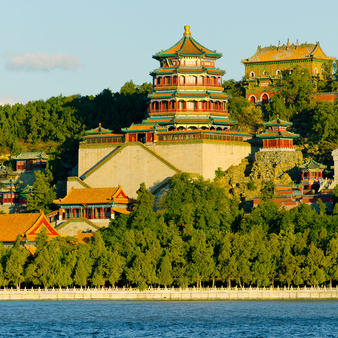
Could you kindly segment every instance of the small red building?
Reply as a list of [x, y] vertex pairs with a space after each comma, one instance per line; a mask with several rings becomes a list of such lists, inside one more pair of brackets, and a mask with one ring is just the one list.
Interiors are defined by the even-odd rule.
[[293, 142], [294, 139], [299, 137], [299, 135], [286, 130], [293, 124], [290, 122], [282, 120], [277, 116], [277, 119], [264, 123], [267, 130], [260, 134], [256, 136], [262, 140], [264, 146], [259, 150], [264, 151], [294, 151]]
[[318, 163], [312, 159], [309, 160], [309, 161], [299, 167], [301, 170], [301, 177], [304, 191], [305, 190], [309, 190], [313, 189], [315, 190], [319, 188], [320, 184], [323, 180], [323, 171], [326, 167], [325, 165]]
[[41, 152], [23, 152], [15, 156], [11, 156], [11, 161], [12, 159], [15, 163], [15, 167], [16, 171], [25, 171], [40, 170], [45, 168], [48, 159], [48, 155], [45, 154], [47, 153]]

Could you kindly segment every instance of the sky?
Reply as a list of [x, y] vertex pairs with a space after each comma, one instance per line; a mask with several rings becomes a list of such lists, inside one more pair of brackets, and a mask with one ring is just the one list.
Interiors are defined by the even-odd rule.
[[338, 57], [338, 0], [279, 0], [193, 0], [95, 0], [0, 0], [0, 104], [20, 102], [24, 103], [31, 100], [46, 99], [52, 96], [77, 94], [84, 95], [95, 95], [107, 88], [117, 92], [125, 82], [131, 80], [137, 84], [153, 81], [148, 73], [158, 67], [158, 61], [152, 59], [152, 55], [159, 51], [170, 47], [182, 37], [185, 25], [190, 25], [192, 36], [200, 43], [208, 48], [222, 53], [223, 57], [217, 61], [217, 66], [226, 71], [224, 79], [241, 80], [245, 69], [240, 60], [253, 56], [258, 46], [277, 45], [279, 40], [283, 43], [289, 38], [291, 43], [296, 41], [314, 43], [318, 40], [327, 56]]

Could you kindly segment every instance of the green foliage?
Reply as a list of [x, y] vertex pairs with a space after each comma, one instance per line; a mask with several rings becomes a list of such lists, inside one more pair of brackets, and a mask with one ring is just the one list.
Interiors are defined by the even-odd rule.
[[24, 280], [24, 265], [26, 261], [28, 256], [28, 252], [24, 248], [14, 245], [14, 247], [10, 249], [9, 254], [7, 258], [5, 268], [4, 275], [6, 279], [9, 284], [14, 286], [19, 289], [21, 284]]
[[53, 200], [55, 199], [56, 195], [52, 186], [51, 185], [52, 181], [52, 177], [50, 172], [47, 168], [45, 172], [36, 171], [35, 175], [35, 179], [32, 190], [33, 194], [27, 198], [27, 211], [31, 211], [36, 212], [42, 210], [46, 213], [50, 212], [52, 210]]
[[245, 89], [244, 82], [242, 81], [236, 81], [233, 79], [229, 79], [231, 80], [223, 81], [223, 87], [225, 92], [233, 97], [245, 97]]
[[261, 108], [252, 104], [247, 100], [243, 97], [234, 97], [229, 99], [229, 111], [230, 115], [234, 120], [238, 121], [240, 127], [247, 130], [255, 133], [263, 122], [263, 116]]
[[[40, 286], [44, 287], [89, 286], [116, 286], [137, 287], [141, 289], [154, 286], [172, 287], [203, 286], [256, 286], [260, 287], [302, 285], [337, 285], [338, 277], [337, 262], [338, 258], [337, 215], [328, 214], [324, 204], [319, 206], [319, 212], [306, 205], [289, 210], [279, 210], [276, 204], [268, 199], [262, 202], [249, 213], [238, 212], [238, 202], [230, 200], [225, 193], [225, 189], [201, 178], [183, 174], [173, 177], [161, 210], [153, 211], [153, 197], [143, 184], [140, 188], [136, 207], [130, 215], [122, 215], [113, 220], [109, 227], [95, 233], [90, 243], [86, 245], [75, 244], [74, 239], [62, 237], [46, 242], [43, 231], [37, 238], [37, 250], [34, 256], [28, 257], [28, 252], [20, 246], [20, 236], [12, 248], [5, 248], [0, 244], [0, 286]], [[267, 190], [272, 189], [271, 185], [267, 183]]]

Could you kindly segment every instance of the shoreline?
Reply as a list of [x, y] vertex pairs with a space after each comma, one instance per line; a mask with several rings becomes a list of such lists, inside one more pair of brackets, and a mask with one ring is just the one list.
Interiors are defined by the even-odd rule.
[[179, 289], [170, 288], [166, 289], [155, 288], [142, 291], [135, 289], [101, 288], [77, 288], [55, 289], [0, 289], [0, 301], [16, 300], [120, 300], [179, 301], [191, 301], [238, 300], [338, 300], [338, 288], [308, 288], [235, 288], [231, 289], [223, 288], [205, 288], [199, 289], [195, 288]]

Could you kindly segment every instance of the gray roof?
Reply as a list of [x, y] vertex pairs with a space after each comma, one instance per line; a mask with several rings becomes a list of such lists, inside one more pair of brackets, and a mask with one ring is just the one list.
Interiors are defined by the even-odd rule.
[[46, 160], [48, 159], [48, 155], [44, 152], [23, 152], [15, 156], [11, 156], [11, 159], [14, 160], [22, 160], [39, 159]]

